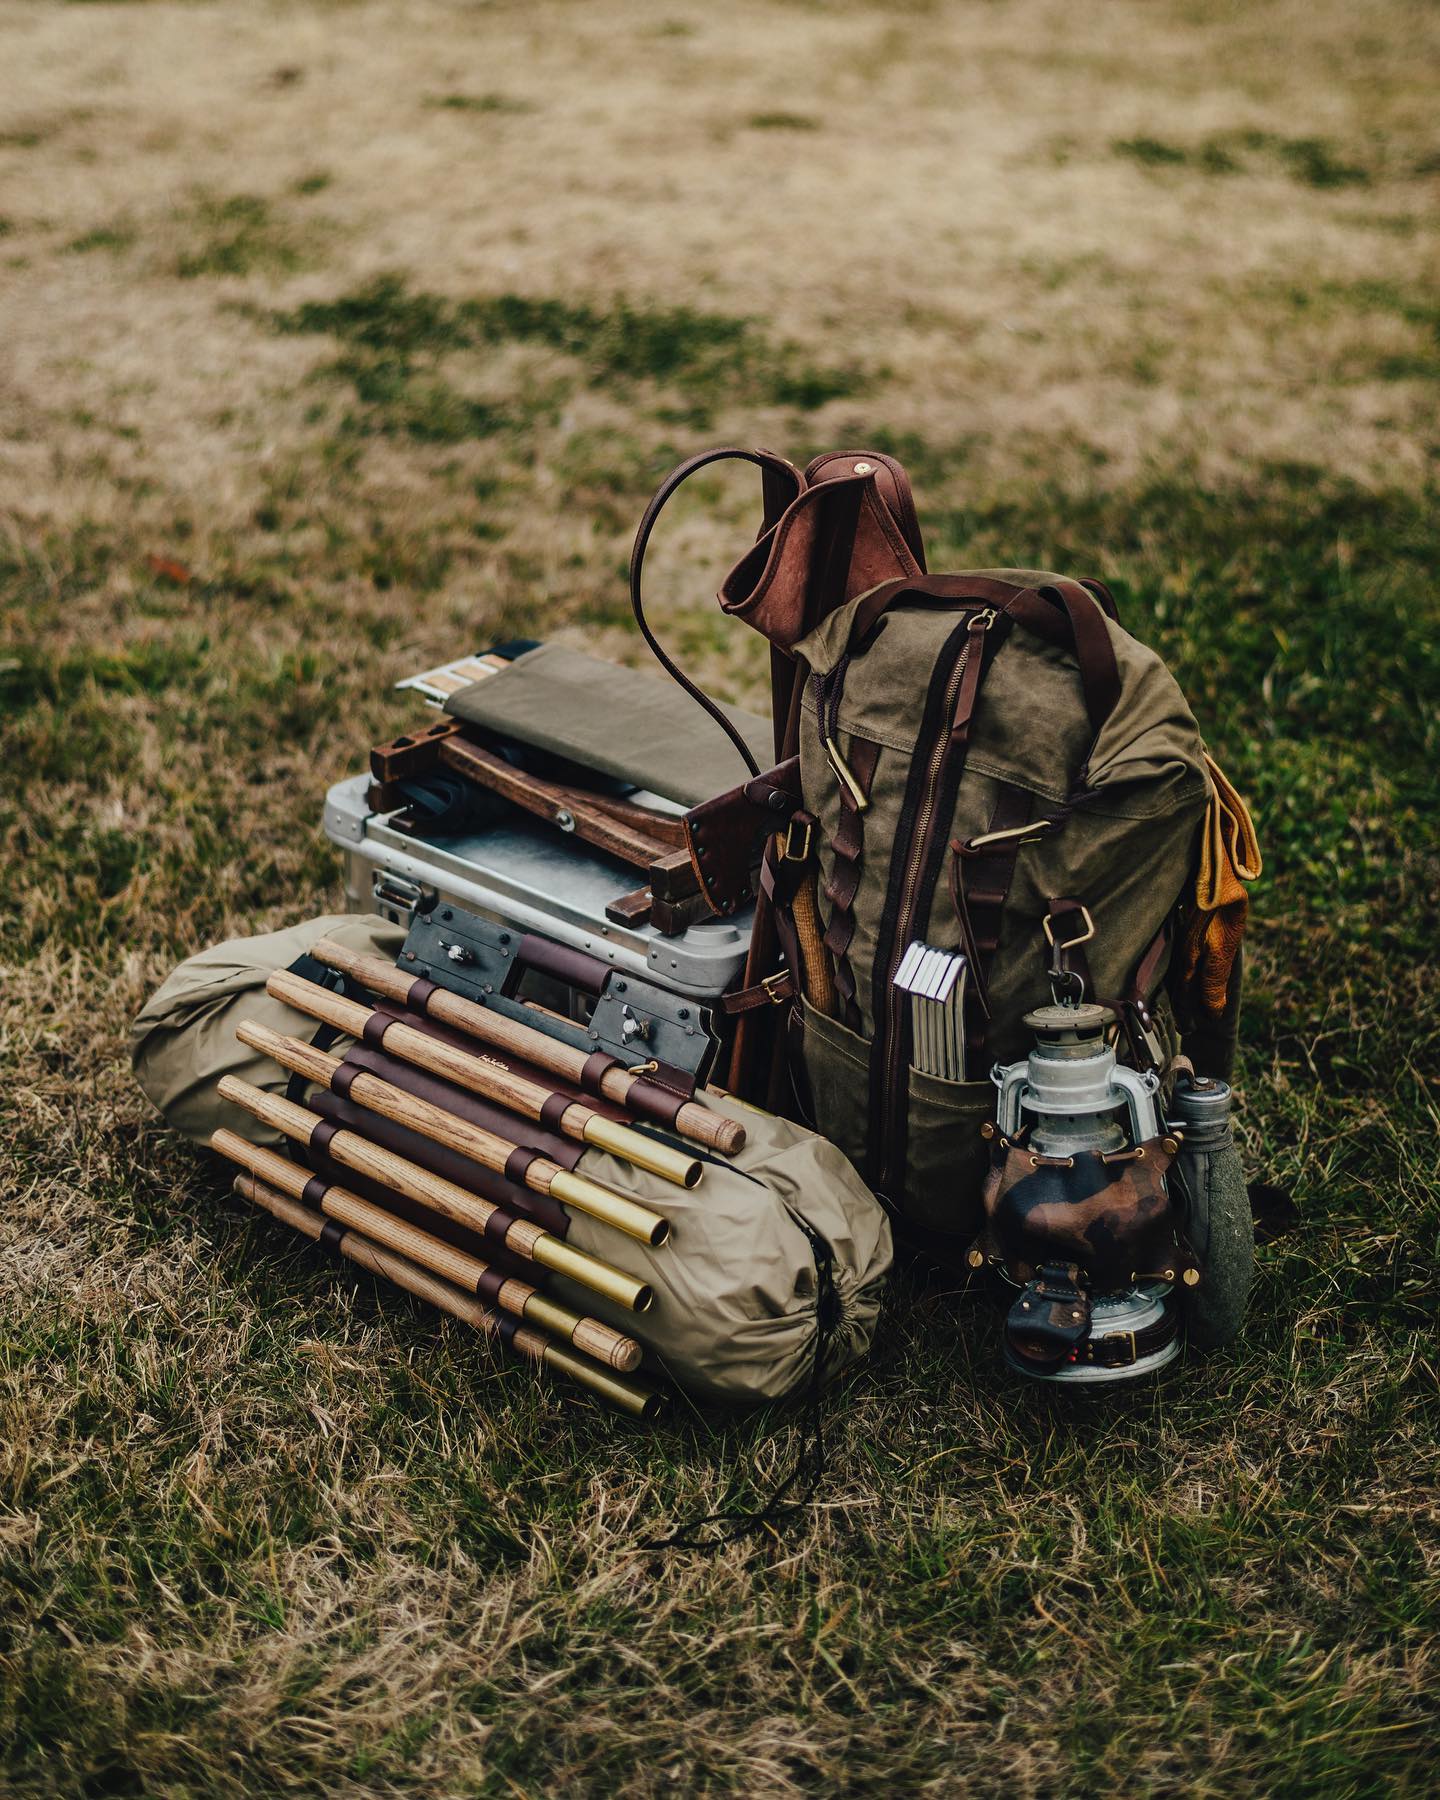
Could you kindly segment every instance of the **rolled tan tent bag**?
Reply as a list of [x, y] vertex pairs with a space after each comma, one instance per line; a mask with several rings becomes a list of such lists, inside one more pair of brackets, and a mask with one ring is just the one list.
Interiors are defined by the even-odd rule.
[[284, 1091], [289, 1077], [275, 1063], [236, 1040], [235, 1027], [245, 1019], [309, 1041], [316, 1033], [315, 1021], [265, 994], [265, 983], [272, 972], [289, 967], [327, 934], [351, 948], [394, 960], [404, 943], [406, 931], [375, 915], [335, 915], [310, 920], [278, 932], [222, 942], [181, 963], [151, 997], [131, 1026], [131, 1059], [140, 1087], [170, 1125], [203, 1146], [216, 1128], [225, 1127], [254, 1142], [273, 1147], [282, 1140], [249, 1115], [217, 1098], [215, 1086], [228, 1073], [271, 1091]]
[[[893, 1255], [888, 1219], [844, 1156], [829, 1142], [793, 1123], [709, 1093], [705, 1103], [745, 1124], [747, 1142], [737, 1156], [706, 1159], [700, 1184], [687, 1191], [594, 1148], [585, 1148], [576, 1170], [661, 1212], [673, 1226], [667, 1242], [654, 1248], [572, 1210], [566, 1241], [651, 1284], [655, 1302], [640, 1318], [557, 1276], [545, 1283], [556, 1298], [642, 1338], [656, 1366], [696, 1397], [732, 1402], [776, 1399], [802, 1389], [812, 1374], [823, 1312], [822, 1374], [828, 1380], [867, 1353]], [[285, 1071], [235, 1039], [237, 1025], [252, 1020], [308, 1042], [316, 1022], [266, 995], [264, 982], [326, 936], [393, 961], [404, 942], [405, 931], [368, 915], [320, 918], [278, 933], [224, 943], [180, 965], [150, 1000], [132, 1028], [132, 1058], [141, 1087], [170, 1123], [201, 1145], [222, 1125], [260, 1143], [278, 1141], [252, 1118], [221, 1100], [214, 1089], [225, 1073], [278, 1092], [288, 1085]], [[525, 1122], [515, 1117], [516, 1136], [523, 1142]]]

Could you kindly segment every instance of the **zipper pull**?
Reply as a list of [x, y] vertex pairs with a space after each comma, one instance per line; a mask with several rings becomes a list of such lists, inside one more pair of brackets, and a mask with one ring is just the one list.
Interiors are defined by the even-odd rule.
[[983, 638], [994, 623], [998, 615], [995, 609], [986, 607], [976, 612], [970, 620], [967, 639], [960, 658], [960, 676], [949, 739], [951, 746], [964, 743], [968, 738], [983, 662]]

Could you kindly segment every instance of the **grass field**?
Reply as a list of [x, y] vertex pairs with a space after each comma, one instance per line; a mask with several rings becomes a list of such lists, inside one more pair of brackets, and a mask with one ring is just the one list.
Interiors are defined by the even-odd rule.
[[[736, 4], [58, 4], [0, 0], [0, 1788], [13, 1796], [487, 1794], [1433, 1794], [1440, 1690], [1436, 897], [1440, 673], [1438, 12], [1399, 0]], [[1110, 579], [1130, 627], [1170, 657], [1218, 754], [1258, 811], [1268, 868], [1257, 893], [1241, 1092], [1252, 1172], [1292, 1190], [1301, 1227], [1263, 1249], [1252, 1325], [1235, 1351], [1115, 1398], [1070, 1405], [1003, 1375], [993, 1312], [974, 1296], [898, 1286], [877, 1354], [831, 1406], [832, 1470], [810, 1516], [772, 1539], [660, 1560], [635, 1547], [753, 1461], [757, 1493], [796, 1446], [793, 1419], [689, 1416], [647, 1432], [537, 1384], [420, 1308], [337, 1276], [231, 1199], [220, 1171], [163, 1130], [129, 1080], [126, 1023], [172, 964], [208, 942], [335, 907], [340, 865], [318, 830], [323, 789], [414, 714], [388, 687], [401, 674], [520, 630], [639, 660], [621, 580], [630, 531], [653, 484], [682, 453], [727, 438], [808, 454], [865, 443], [907, 458], [937, 567], [1038, 563]], [[718, 689], [756, 700], [764, 646], [720, 625], [708, 596], [751, 525], [753, 495], [726, 479], [694, 494], [659, 545], [653, 593], [663, 632]]]

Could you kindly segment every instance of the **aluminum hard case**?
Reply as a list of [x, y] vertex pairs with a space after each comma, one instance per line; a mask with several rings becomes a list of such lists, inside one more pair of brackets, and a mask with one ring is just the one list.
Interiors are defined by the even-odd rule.
[[[548, 938], [709, 1006], [742, 977], [754, 912], [704, 920], [669, 938], [649, 925], [618, 924], [606, 917], [605, 907], [635, 883], [635, 873], [550, 826], [516, 813], [477, 832], [432, 840], [399, 831], [369, 805], [370, 775], [362, 773], [337, 783], [326, 796], [323, 825], [326, 836], [344, 854], [347, 907], [356, 912], [374, 911], [401, 925], [438, 902], [449, 902], [498, 923]], [[652, 796], [635, 796], [666, 807]]]

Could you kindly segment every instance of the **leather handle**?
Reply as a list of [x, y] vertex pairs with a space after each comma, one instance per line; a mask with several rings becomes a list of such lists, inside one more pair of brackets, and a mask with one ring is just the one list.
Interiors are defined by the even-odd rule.
[[719, 707], [679, 667], [660, 644], [645, 616], [642, 597], [642, 570], [647, 546], [661, 511], [682, 484], [701, 469], [726, 459], [750, 462], [761, 470], [764, 516], [761, 535], [770, 529], [804, 484], [800, 472], [784, 458], [763, 449], [749, 450], [739, 447], [721, 447], [696, 454], [679, 464], [664, 480], [644, 511], [634, 540], [629, 567], [629, 589], [633, 613], [642, 636], [663, 668], [725, 732], [753, 777], [762, 772], [743, 737]]
[[523, 967], [537, 971], [592, 995], [602, 994], [610, 973], [610, 967], [598, 959], [554, 941], [527, 933], [521, 940], [516, 951], [516, 961]]

